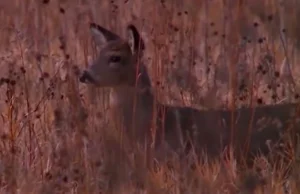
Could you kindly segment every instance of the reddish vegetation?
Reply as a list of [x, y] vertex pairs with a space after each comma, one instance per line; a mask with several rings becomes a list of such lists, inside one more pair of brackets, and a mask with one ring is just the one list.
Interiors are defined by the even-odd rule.
[[[181, 159], [176, 155], [169, 156], [169, 160], [163, 163], [154, 162], [153, 169], [146, 169], [145, 149], [130, 146], [132, 142], [124, 136], [120, 142], [119, 132], [110, 128], [107, 121], [107, 90], [79, 84], [78, 76], [81, 70], [98, 54], [89, 36], [89, 22], [96, 22], [121, 34], [128, 22], [136, 25], [145, 41], [146, 49], [144, 59], [149, 71], [154, 91], [160, 102], [179, 106], [186, 105], [200, 109], [251, 107], [262, 104], [288, 103], [297, 101], [299, 97], [299, 25], [299, 3], [295, 1], [284, 1], [280, 3], [274, 0], [254, 1], [212, 1], [176, 0], [172, 1], [134, 0], [116, 0], [108, 1], [86, 0], [26, 0], [0, 1], [1, 41], [0, 104], [2, 130], [0, 130], [0, 193], [130, 193], [134, 192], [161, 193], [283, 193], [282, 176], [288, 166], [279, 160], [275, 167], [264, 157], [256, 158], [253, 169], [238, 169], [234, 158], [202, 164], [195, 163], [192, 156]], [[298, 150], [288, 145], [282, 160], [290, 161], [293, 168], [289, 181], [292, 193], [300, 192], [299, 183]]]

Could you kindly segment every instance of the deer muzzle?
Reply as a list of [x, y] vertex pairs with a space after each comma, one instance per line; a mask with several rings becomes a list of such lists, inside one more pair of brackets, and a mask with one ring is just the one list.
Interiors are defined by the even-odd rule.
[[83, 83], [94, 83], [95, 81], [89, 72], [85, 70], [84, 72], [83, 70], [83, 72], [79, 78], [79, 81]]

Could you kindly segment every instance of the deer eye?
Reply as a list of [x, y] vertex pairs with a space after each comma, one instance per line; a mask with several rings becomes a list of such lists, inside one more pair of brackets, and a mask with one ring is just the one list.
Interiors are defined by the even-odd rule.
[[121, 61], [121, 57], [119, 56], [111, 56], [109, 60], [110, 60], [110, 62], [116, 63]]

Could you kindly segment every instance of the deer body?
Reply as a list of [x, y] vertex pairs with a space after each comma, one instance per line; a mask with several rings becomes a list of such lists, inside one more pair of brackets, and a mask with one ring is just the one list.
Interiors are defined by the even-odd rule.
[[[214, 110], [202, 111], [188, 107], [178, 107], [166, 105], [156, 102], [151, 90], [151, 83], [146, 68], [139, 62], [144, 46], [139, 34], [134, 26], [128, 26], [129, 38], [127, 42], [115, 34], [102, 27], [95, 24], [91, 24], [91, 32], [96, 42], [101, 48], [99, 56], [89, 68], [85, 70], [80, 79], [81, 82], [93, 84], [99, 87], [110, 87], [111, 91], [110, 95], [111, 117], [117, 128], [122, 128], [132, 141], [138, 140], [141, 144], [151, 141], [151, 135], [154, 127], [156, 131], [155, 142], [156, 149], [160, 149], [164, 142], [171, 148], [176, 151], [182, 151], [192, 143], [197, 153], [204, 151], [210, 156], [214, 157], [219, 155], [222, 151], [231, 141], [231, 137], [234, 137], [234, 150], [241, 154], [244, 148], [248, 148], [250, 154], [256, 154], [259, 152], [267, 153], [269, 149], [267, 141], [277, 142], [280, 138], [283, 131], [289, 127], [289, 121], [292, 117], [291, 113], [295, 114], [296, 110], [297, 104], [272, 105], [259, 107], [254, 109], [246, 108], [239, 109], [234, 111], [235, 118], [234, 123], [234, 130], [231, 126], [231, 111], [219, 110]], [[300, 126], [299, 122], [292, 125], [292, 129], [299, 131]]]

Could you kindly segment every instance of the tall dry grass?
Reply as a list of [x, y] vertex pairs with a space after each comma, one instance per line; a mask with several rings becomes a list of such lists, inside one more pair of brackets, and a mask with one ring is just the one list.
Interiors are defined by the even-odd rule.
[[[284, 166], [275, 169], [264, 157], [257, 158], [253, 169], [239, 170], [233, 159], [226, 161], [218, 161], [206, 164], [192, 164], [192, 159], [188, 158], [182, 163], [176, 155], [170, 157], [167, 163], [155, 163], [153, 170], [146, 169], [144, 149], [130, 147], [126, 141], [120, 142], [116, 131], [109, 128], [106, 112], [107, 91], [87, 87], [78, 83], [78, 74], [97, 53], [89, 35], [88, 26], [90, 20], [96, 22], [119, 33], [123, 32], [127, 23], [134, 23], [142, 33], [146, 43], [145, 63], [150, 73], [155, 93], [161, 102], [192, 106], [200, 108], [230, 108], [295, 101], [299, 98], [298, 90], [299, 80], [299, 48], [300, 42], [298, 17], [300, 13], [298, 1], [285, 1], [281, 2], [273, 0], [255, 1], [210, 1], [176, 0], [162, 1], [114, 0], [109, 1], [85, 0], [12, 0], [0, 2], [1, 40], [0, 103], [1, 116], [0, 183], [0, 193], [157, 193], [283, 193], [282, 187]], [[292, 193], [300, 192], [297, 164], [293, 155], [292, 164], [296, 167], [289, 179]]]

